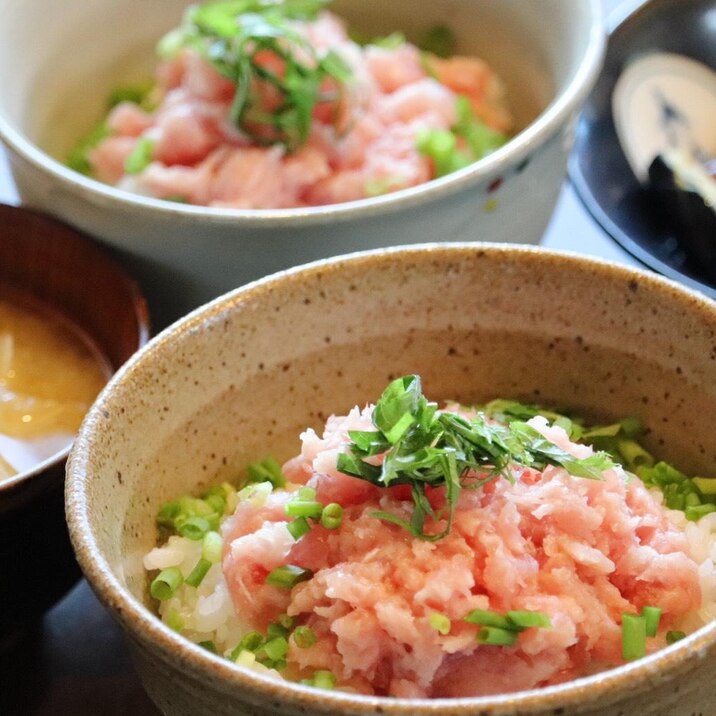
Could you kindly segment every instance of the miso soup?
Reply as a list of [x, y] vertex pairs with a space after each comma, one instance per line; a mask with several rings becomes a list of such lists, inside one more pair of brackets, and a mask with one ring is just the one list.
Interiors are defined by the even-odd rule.
[[65, 448], [71, 443], [85, 414], [111, 373], [109, 364], [92, 343], [76, 326], [55, 310], [22, 292], [0, 286], [0, 480], [28, 470]]

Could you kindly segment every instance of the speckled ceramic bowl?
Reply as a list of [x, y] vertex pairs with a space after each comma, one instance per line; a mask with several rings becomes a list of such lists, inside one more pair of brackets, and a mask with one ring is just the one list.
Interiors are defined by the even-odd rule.
[[179, 637], [154, 616], [140, 557], [156, 543], [155, 513], [165, 501], [216, 482], [230, 469], [269, 453], [283, 459], [297, 453], [301, 429], [320, 426], [328, 415], [375, 398], [391, 377], [411, 372], [422, 374], [428, 396], [468, 401], [506, 395], [569, 406], [584, 413], [605, 417], [639, 414], [651, 428], [649, 443], [661, 455], [692, 471], [716, 472], [712, 419], [716, 412], [716, 304], [655, 276], [571, 255], [491, 245], [457, 244], [375, 252], [317, 263], [256, 282], [197, 311], [161, 334], [126, 366], [103, 393], [86, 420], [69, 462], [66, 498], [69, 525], [80, 563], [100, 598], [128, 632], [135, 661], [148, 692], [166, 713], [196, 716], [231, 714], [382, 714], [419, 716], [497, 714], [630, 714], [670, 716], [713, 712], [713, 684], [716, 677], [716, 624], [709, 625], [678, 644], [628, 666], [566, 684], [510, 696], [436, 701], [362, 697], [270, 680], [215, 656]]
[[155, 63], [154, 44], [162, 34], [175, 25], [189, 0], [65, 0], [53, 4], [40, 0], [0, 0], [0, 137], [9, 147], [13, 174], [24, 202], [50, 211], [118, 248], [141, 281], [158, 327], [219, 294], [274, 271], [305, 262], [352, 251], [425, 241], [478, 240], [537, 243], [552, 213], [563, 179], [578, 109], [596, 79], [602, 60], [604, 41], [599, 0], [432, 0], [415, 13], [415, 0], [336, 0], [333, 8], [366, 34], [375, 36], [401, 29], [410, 37], [420, 37], [428, 27], [447, 22], [456, 32], [459, 53], [483, 56], [505, 79], [520, 133], [503, 148], [478, 163], [440, 180], [385, 196], [327, 207], [253, 211], [194, 207], [129, 194], [74, 173], [57, 160], [100, 119], [109, 88], [150, 77]]

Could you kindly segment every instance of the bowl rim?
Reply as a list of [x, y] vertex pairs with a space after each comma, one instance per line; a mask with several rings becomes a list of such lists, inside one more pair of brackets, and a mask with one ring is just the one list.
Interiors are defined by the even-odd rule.
[[69, 191], [88, 201], [102, 201], [107, 208], [121, 207], [128, 210], [140, 210], [156, 218], [163, 216], [185, 221], [200, 217], [213, 223], [274, 227], [291, 226], [299, 222], [308, 225], [350, 220], [356, 214], [367, 217], [406, 208], [453, 194], [471, 187], [496, 172], [509, 160], [517, 164], [526, 159], [559, 130], [584, 101], [597, 79], [606, 50], [606, 37], [601, 0], [578, 0], [587, 15], [590, 38], [583, 48], [577, 69], [566, 86], [530, 124], [497, 151], [463, 169], [441, 178], [385, 195], [355, 201], [312, 207], [281, 209], [246, 209], [214, 208], [179, 204], [142, 196], [113, 187], [75, 172], [39, 148], [0, 113], [0, 138], [21, 158]]
[[201, 330], [201, 325], [253, 298], [270, 293], [274, 287], [294, 278], [308, 278], [362, 263], [417, 259], [447, 254], [453, 260], [464, 254], [485, 254], [511, 257], [540, 264], [558, 262], [570, 270], [610, 277], [631, 285], [634, 281], [680, 303], [686, 311], [695, 312], [716, 325], [716, 303], [694, 290], [644, 270], [569, 251], [546, 250], [538, 247], [480, 242], [430, 243], [363, 251], [316, 261], [272, 274], [234, 290], [193, 311], [164, 330], [136, 354], [113, 376], [86, 417], [68, 462], [65, 492], [66, 516], [78, 562], [98, 598], [132, 637], [131, 641], [146, 645], [165, 665], [188, 665], [208, 683], [220, 683], [224, 694], [239, 690], [257, 702], [270, 698], [288, 703], [297, 708], [311, 707], [318, 713], [372, 714], [377, 712], [395, 716], [472, 716], [477, 712], [486, 714], [529, 713], [531, 708], [542, 710], [581, 706], [586, 699], [609, 698], [612, 690], [635, 691], [655, 685], [664, 673], [684, 671], [705, 658], [716, 642], [716, 619], [679, 641], [637, 661], [557, 685], [496, 696], [429, 699], [413, 699], [358, 695], [313, 689], [253, 672], [211, 653], [171, 630], [121, 583], [98, 545], [88, 507], [87, 493], [92, 491], [88, 468], [95, 424], [103, 418], [115, 392], [128, 377], [181, 336]]
[[[86, 256], [94, 256], [115, 272], [126, 288], [128, 303], [127, 308], [131, 308], [133, 319], [137, 329], [137, 343], [135, 351], [143, 347], [150, 339], [151, 327], [147, 303], [138, 283], [117, 260], [112, 257], [105, 248], [79, 230], [45, 213], [26, 207], [2, 204], [4, 209], [41, 221], [48, 225], [53, 224], [61, 228], [66, 235], [74, 235]], [[28, 483], [32, 482], [32, 488], [37, 489], [37, 483], [45, 477], [53, 475], [53, 468], [60, 466], [67, 460], [73, 444], [72, 440], [67, 446], [49, 456], [29, 469], [0, 480], [0, 504], [29, 487]], [[76, 322], [73, 316], [61, 311], [62, 315], [74, 325]], [[110, 380], [121, 366], [110, 366], [111, 370]], [[91, 341], [94, 336], [88, 336]]]

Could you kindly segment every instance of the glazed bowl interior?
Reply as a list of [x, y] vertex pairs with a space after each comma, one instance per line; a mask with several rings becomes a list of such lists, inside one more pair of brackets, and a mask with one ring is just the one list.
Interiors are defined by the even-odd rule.
[[[639, 415], [649, 427], [647, 445], [660, 456], [699, 474], [716, 473], [716, 450], [708, 417], [716, 412], [716, 306], [656, 277], [587, 259], [528, 249], [465, 244], [382, 251], [318, 263], [259, 281], [210, 304], [161, 334], [111, 382], [86, 420], [69, 462], [66, 510], [79, 561], [95, 590], [131, 635], [143, 680], [161, 707], [173, 713], [192, 713], [202, 688], [216, 695], [215, 713], [229, 713], [241, 703], [262, 712], [297, 713], [307, 706], [319, 713], [410, 713], [509, 713], [576, 712], [617, 714], [598, 707], [659, 698], [668, 706], [671, 680], [681, 677], [684, 693], [707, 688], [688, 676], [713, 663], [716, 634], [713, 623], [680, 644], [637, 663], [572, 683], [514, 696], [459, 700], [437, 704], [314, 692], [294, 684], [274, 682], [213, 657], [170, 631], [154, 615], [140, 558], [157, 540], [154, 515], [165, 501], [235, 476], [244, 464], [270, 454], [284, 460], [300, 451], [299, 434], [307, 426], [321, 428], [327, 416], [375, 400], [388, 381], [401, 374], [420, 373], [427, 396], [470, 403], [500, 396], [565, 407], [598, 419]], [[182, 670], [182, 679], [169, 688], [171, 670]]]

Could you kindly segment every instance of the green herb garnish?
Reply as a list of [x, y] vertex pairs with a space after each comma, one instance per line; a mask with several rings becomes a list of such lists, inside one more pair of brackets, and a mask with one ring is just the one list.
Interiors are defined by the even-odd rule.
[[423, 36], [422, 41], [418, 44], [421, 49], [443, 59], [455, 54], [456, 48], [456, 39], [452, 30], [448, 27], [444, 25], [438, 25], [428, 29]]
[[[601, 480], [603, 471], [615, 465], [606, 453], [597, 453], [583, 460], [575, 458], [544, 438], [539, 432], [524, 422], [514, 421], [506, 425], [491, 424], [482, 412], [469, 420], [451, 412], [438, 413], [436, 403], [428, 402], [422, 393], [420, 378], [415, 374], [394, 380], [385, 390], [375, 407], [372, 420], [377, 431], [349, 431], [351, 442], [347, 452], [338, 454], [337, 470], [380, 486], [410, 485], [414, 509], [409, 522], [389, 512], [375, 512], [375, 516], [403, 527], [417, 538], [434, 541], [448, 535], [461, 490], [477, 488], [498, 477], [513, 481], [512, 468], [515, 464], [540, 469], [550, 465], [562, 466], [575, 476]], [[427, 497], [427, 488], [446, 487], [446, 507], [436, 513]], [[447, 523], [442, 531], [428, 534], [425, 529], [426, 520], [440, 521], [444, 517]], [[371, 465], [366, 459], [384, 453], [381, 466]]]
[[436, 176], [441, 177], [463, 168], [493, 152], [507, 142], [507, 136], [492, 129], [473, 114], [468, 97], [461, 96], [456, 100], [457, 122], [450, 130], [426, 129], [418, 134], [416, 141], [419, 152], [433, 161]]
[[186, 12], [181, 26], [159, 42], [159, 52], [165, 56], [174, 54], [185, 47], [195, 50], [221, 74], [237, 86], [230, 112], [231, 119], [242, 132], [259, 144], [281, 144], [292, 151], [305, 143], [309, 136], [314, 108], [321, 104], [328, 104], [337, 111], [343, 89], [350, 78], [350, 68], [333, 50], [321, 55], [292, 27], [292, 20], [313, 20], [329, 0], [220, 0], [190, 7]]
[[126, 173], [131, 175], [138, 174], [144, 170], [151, 162], [154, 154], [155, 141], [148, 137], [138, 138], [134, 148], [125, 161], [124, 169]]
[[92, 167], [89, 158], [89, 154], [101, 142], [110, 135], [110, 131], [104, 121], [95, 127], [71, 149], [67, 156], [66, 165], [75, 171], [87, 176], [91, 175], [92, 171]]

